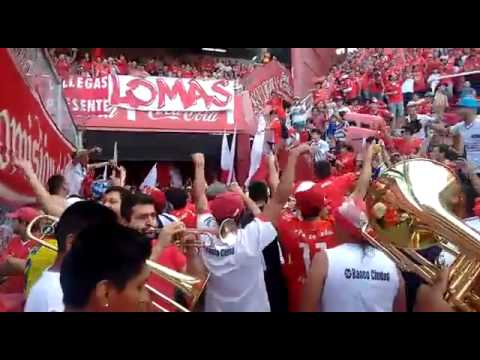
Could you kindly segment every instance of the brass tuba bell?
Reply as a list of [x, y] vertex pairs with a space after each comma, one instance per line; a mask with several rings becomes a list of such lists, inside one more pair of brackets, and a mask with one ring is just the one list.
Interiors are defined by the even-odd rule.
[[468, 226], [461, 220], [464, 197], [459, 179], [456, 174], [443, 164], [426, 159], [413, 159], [400, 162], [384, 172], [369, 188], [366, 199], [369, 222], [363, 228], [363, 235], [371, 243], [385, 252], [404, 271], [415, 272], [427, 282], [432, 283], [440, 269], [439, 264], [433, 264], [416, 251], [434, 246], [438, 246], [455, 256], [450, 273], [448, 290], [445, 295], [445, 300], [459, 311], [480, 311], [480, 283], [479, 279], [480, 269], [480, 233]]

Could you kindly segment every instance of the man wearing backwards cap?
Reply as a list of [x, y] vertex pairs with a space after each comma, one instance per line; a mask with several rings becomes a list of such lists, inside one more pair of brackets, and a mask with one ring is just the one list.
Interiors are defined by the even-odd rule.
[[384, 253], [366, 244], [361, 234], [361, 228], [367, 220], [364, 200], [372, 174], [371, 165], [374, 147], [370, 145], [367, 149], [364, 158], [364, 165], [357, 186], [352, 194], [334, 213], [336, 239], [340, 245], [332, 249], [328, 249], [317, 254], [313, 260], [311, 269], [306, 283], [301, 307], [302, 311], [314, 312], [318, 311], [329, 312], [378, 312], [405, 311], [405, 292], [403, 279], [394, 262], [387, 257]]
[[38, 216], [41, 215], [39, 211], [30, 207], [22, 207], [14, 212], [6, 214], [8, 218], [16, 221], [13, 229], [14, 235], [2, 255], [0, 261], [0, 277], [8, 276], [7, 280], [0, 285], [0, 292], [7, 293], [23, 293], [25, 282], [24, 274], [26, 266], [26, 260], [29, 254], [30, 249], [34, 244], [28, 239], [26, 231], [28, 224]]
[[299, 184], [295, 191], [296, 208], [300, 211], [302, 219], [290, 216], [283, 216], [280, 220], [278, 228], [283, 251], [284, 259], [283, 271], [287, 280], [287, 284], [289, 297], [289, 311], [298, 313], [305, 279], [310, 267], [311, 261], [316, 253], [327, 248], [335, 247], [336, 244], [333, 230], [333, 223], [326, 216], [327, 204], [325, 196], [320, 188], [316, 187], [314, 182], [306, 181]]
[[[205, 312], [270, 312], [270, 307], [264, 279], [264, 271], [262, 251], [267, 246], [276, 238], [277, 234], [275, 227], [285, 204], [288, 200], [293, 184], [297, 159], [302, 153], [310, 151], [309, 145], [304, 144], [290, 151], [288, 163], [276, 191], [261, 213], [250, 223], [223, 244], [215, 243], [201, 250], [204, 264], [210, 272], [210, 279], [206, 289], [205, 306]], [[192, 156], [195, 166], [195, 179], [193, 189], [198, 215], [197, 220], [198, 228], [208, 230], [218, 230], [220, 223], [227, 219], [233, 219], [238, 222], [245, 205], [246, 197], [236, 193], [228, 192], [217, 196], [210, 204], [209, 210], [205, 191], [204, 158], [203, 154], [195, 154]]]
[[449, 128], [445, 128], [441, 125], [432, 124], [431, 127], [443, 134], [450, 134], [457, 137], [455, 148], [458, 154], [462, 155], [466, 152], [466, 158], [475, 165], [477, 173], [480, 172], [480, 120], [477, 115], [478, 105], [477, 99], [472, 97], [465, 97], [460, 99], [459, 103], [457, 105], [458, 109], [457, 111], [464, 121], [462, 121]]

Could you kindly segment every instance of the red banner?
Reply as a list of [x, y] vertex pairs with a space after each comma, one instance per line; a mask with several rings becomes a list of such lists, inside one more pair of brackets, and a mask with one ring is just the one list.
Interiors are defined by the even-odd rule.
[[243, 79], [241, 81], [245, 89], [248, 90], [251, 100], [254, 112], [257, 113], [261, 112], [264, 108], [266, 104], [272, 97], [272, 92], [276, 92], [283, 96], [287, 100], [291, 100], [293, 96], [293, 85], [290, 72], [277, 61], [273, 61], [257, 68], [251, 73]]
[[44, 184], [49, 177], [57, 173], [61, 173], [70, 160], [70, 155], [74, 148], [61, 134], [19, 72], [6, 48], [0, 48], [0, 71], [2, 78], [0, 85], [0, 188], [1, 200], [11, 204], [22, 204], [34, 202], [33, 192], [21, 173], [12, 164], [13, 155], [30, 160], [37, 175]]
[[109, 81], [108, 76], [96, 78], [91, 78], [79, 76], [73, 76], [66, 80], [63, 81], [63, 90], [68, 104], [73, 115], [78, 116], [101, 115], [106, 115], [110, 113], [111, 108], [110, 103], [108, 98], [109, 94]]

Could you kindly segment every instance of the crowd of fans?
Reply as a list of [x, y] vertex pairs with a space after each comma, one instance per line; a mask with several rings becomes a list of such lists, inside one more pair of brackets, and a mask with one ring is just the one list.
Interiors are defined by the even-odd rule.
[[[66, 78], [72, 75], [79, 75], [87, 77], [98, 77], [112, 74], [138, 76], [158, 76], [182, 78], [211, 79], [220, 79], [235, 80], [247, 75], [255, 68], [255, 64], [231, 59], [223, 59], [206, 56], [200, 56], [195, 59], [182, 60], [181, 58], [164, 59], [159, 57], [152, 58], [128, 59], [124, 54], [117, 57], [106, 56], [101, 52], [85, 52], [81, 55], [78, 50], [74, 48], [69, 50], [50, 49], [49, 53], [57, 72], [61, 78]], [[264, 58], [265, 62], [271, 60], [271, 56], [268, 52]]]
[[[400, 270], [384, 253], [366, 243], [360, 232], [366, 213], [364, 198], [370, 185], [388, 168], [402, 159], [421, 157], [444, 163], [461, 178], [467, 199], [463, 216], [480, 215], [475, 199], [480, 193], [480, 142], [480, 122], [477, 118], [478, 103], [475, 90], [459, 78], [438, 79], [443, 75], [476, 70], [479, 58], [475, 49], [359, 49], [318, 82], [313, 92], [313, 109], [298, 97], [288, 105], [275, 93], [263, 113], [268, 129], [264, 156], [265, 176], [255, 179], [244, 189], [235, 183], [228, 185], [207, 176], [203, 154], [192, 154], [194, 178], [192, 186], [136, 189], [127, 185], [127, 170], [112, 163], [89, 164], [90, 151], [78, 151], [66, 171], [51, 178], [46, 187], [40, 183], [28, 161], [16, 160], [15, 165], [23, 171], [34, 191], [41, 209], [22, 208], [8, 215], [16, 221], [15, 234], [0, 262], [0, 274], [5, 277], [0, 294], [20, 294], [19, 306], [26, 311], [143, 311], [161, 308], [171, 311], [179, 309], [154, 292], [149, 295], [146, 289], [153, 288], [188, 307], [194, 305], [189, 298], [179, 295], [173, 285], [145, 267], [146, 259], [206, 282], [205, 294], [193, 309], [197, 311], [413, 311], [453, 311], [443, 299], [448, 273], [444, 271], [433, 285], [422, 284], [418, 276]], [[26, 234], [26, 226], [41, 211], [60, 218], [55, 228], [55, 239], [45, 239], [59, 249], [56, 253], [31, 241]], [[347, 137], [352, 129], [348, 114], [379, 115], [384, 121], [375, 134], [364, 139], [359, 150], [355, 150]], [[94, 181], [87, 171], [111, 164], [113, 169], [110, 180]], [[446, 120], [454, 103], [456, 108], [456, 124]], [[433, 261], [443, 254], [439, 251], [424, 255]], [[185, 245], [199, 239], [203, 245], [199, 248]], [[186, 228], [197, 228], [203, 231], [199, 236]], [[31, 230], [37, 235], [42, 230], [38, 227]]]

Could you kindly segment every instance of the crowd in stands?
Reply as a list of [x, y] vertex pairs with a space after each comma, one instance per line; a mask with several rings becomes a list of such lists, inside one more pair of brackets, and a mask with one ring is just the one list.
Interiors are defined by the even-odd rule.
[[[49, 53], [57, 72], [61, 78], [66, 78], [71, 75], [79, 75], [87, 77], [99, 77], [111, 74], [139, 76], [139, 77], [156, 76], [183, 78], [210, 79], [220, 79], [235, 80], [247, 75], [255, 68], [254, 64], [231, 59], [223, 59], [206, 56], [199, 56], [193, 62], [191, 58], [185, 61], [180, 57], [164, 59], [158, 57], [154, 58], [128, 59], [124, 54], [117, 57], [105, 56], [102, 51], [98, 52], [85, 52], [81, 54], [76, 48], [71, 49], [50, 49]], [[267, 53], [264, 61], [271, 60], [271, 55]]]
[[[214, 312], [379, 311], [454, 311], [443, 299], [449, 273], [443, 271], [433, 286], [423, 284], [417, 275], [403, 271], [381, 251], [365, 242], [360, 230], [368, 215], [365, 200], [368, 189], [384, 171], [401, 160], [420, 157], [443, 163], [460, 177], [466, 198], [463, 218], [480, 214], [480, 206], [474, 202], [480, 191], [480, 121], [477, 117], [478, 103], [475, 90], [461, 77], [443, 77], [480, 69], [480, 58], [477, 49], [393, 49], [365, 48], [349, 54], [344, 62], [334, 67], [312, 90], [313, 107], [299, 97], [287, 104], [279, 94], [273, 94], [263, 113], [268, 130], [263, 144], [265, 173], [260, 177], [260, 168], [245, 188], [235, 183], [228, 185], [206, 175], [205, 158], [202, 153], [192, 154], [193, 183], [160, 188], [143, 187], [139, 193], [129, 184], [126, 169], [113, 164], [91, 164], [88, 157], [98, 149], [78, 151], [64, 173], [53, 176], [45, 187], [39, 181], [29, 161], [16, 159], [15, 166], [25, 174], [44, 212], [60, 217], [55, 233], [59, 251], [39, 259], [38, 244], [31, 244], [25, 234], [26, 225], [39, 213], [39, 209], [23, 208], [8, 215], [15, 220], [15, 240], [0, 260], [0, 276], [8, 277], [0, 292], [17, 292], [26, 298], [25, 311], [151, 311], [143, 285], [153, 286], [169, 297], [175, 297], [175, 287], [145, 268], [145, 260], [149, 259], [175, 271], [208, 280], [204, 299], [199, 304], [201, 310]], [[356, 149], [349, 135], [357, 115], [377, 115], [380, 120], [372, 133]], [[184, 227], [196, 227], [217, 238], [198, 249], [177, 247], [177, 241], [193, 236]], [[95, 181], [86, 173], [93, 168], [114, 165], [110, 180]], [[394, 224], [398, 214], [385, 208], [381, 219]], [[435, 263], [442, 254], [436, 246], [427, 257]], [[219, 228], [227, 222], [234, 229], [221, 238]], [[154, 302], [175, 311], [158, 296], [151, 295]], [[70, 58], [60, 56], [58, 61], [72, 63]], [[454, 122], [449, 118], [453, 106], [456, 110]], [[128, 70], [128, 61], [119, 57]]]

